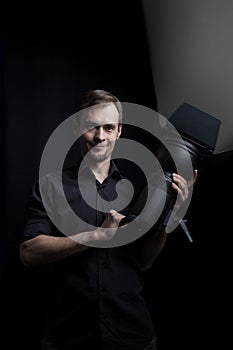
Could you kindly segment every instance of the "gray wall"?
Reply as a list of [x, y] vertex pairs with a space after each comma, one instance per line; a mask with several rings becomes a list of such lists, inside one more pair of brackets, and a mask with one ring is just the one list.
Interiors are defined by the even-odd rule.
[[157, 93], [158, 107], [160, 113], [167, 117], [182, 103], [186, 102], [218, 118], [222, 122], [216, 147], [215, 154], [233, 148], [233, 118], [232, 114], [233, 108], [233, 0], [198, 0], [194, 1], [188, 0], [142, 0], [147, 31], [155, 89]]

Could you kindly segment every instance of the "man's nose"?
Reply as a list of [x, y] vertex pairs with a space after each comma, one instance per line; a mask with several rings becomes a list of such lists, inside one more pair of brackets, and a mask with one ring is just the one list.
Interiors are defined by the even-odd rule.
[[103, 127], [101, 126], [97, 127], [96, 126], [95, 134], [95, 138], [100, 141], [104, 141], [105, 139], [105, 132]]

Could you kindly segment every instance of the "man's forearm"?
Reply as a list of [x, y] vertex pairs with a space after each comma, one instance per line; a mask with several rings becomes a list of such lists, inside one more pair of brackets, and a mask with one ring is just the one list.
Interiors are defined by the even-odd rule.
[[165, 244], [166, 240], [167, 234], [164, 226], [159, 232], [155, 234], [151, 233], [144, 239], [143, 245], [140, 252], [140, 266], [142, 271], [144, 271], [151, 267], [151, 266], [156, 258], [158, 257], [162, 250]]
[[43, 265], [64, 259], [65, 258], [73, 255], [78, 254], [90, 248], [89, 246], [84, 244], [90, 243], [93, 239], [95, 232], [91, 231], [92, 232], [81, 233], [80, 236], [76, 235], [71, 238], [67, 237], [57, 237], [41, 234], [29, 240], [22, 243], [20, 247], [20, 255], [21, 259], [25, 266], [36, 266]]
[[41, 234], [21, 244], [20, 249], [20, 257], [25, 266], [36, 266], [43, 265], [64, 259], [75, 254], [78, 254], [90, 248], [94, 242], [106, 241], [111, 239], [115, 235], [120, 219], [124, 216], [114, 211], [110, 211], [101, 227], [99, 227], [91, 231], [79, 233], [69, 237], [58, 237]]

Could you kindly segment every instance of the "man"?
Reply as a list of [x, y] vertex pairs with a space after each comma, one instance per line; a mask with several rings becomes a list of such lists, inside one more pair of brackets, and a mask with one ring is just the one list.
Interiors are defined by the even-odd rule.
[[[80, 143], [82, 156], [78, 164], [64, 171], [63, 184], [67, 199], [75, 213], [94, 228], [89, 230], [78, 227], [71, 237], [57, 229], [47, 213], [42, 200], [38, 182], [34, 184], [28, 207], [29, 216], [24, 231], [24, 240], [20, 247], [20, 255], [23, 262], [28, 267], [41, 266], [50, 275], [45, 288], [46, 305], [45, 316], [45, 332], [42, 342], [42, 350], [89, 349], [126, 349], [145, 350], [156, 349], [154, 332], [152, 322], [141, 293], [143, 287], [142, 272], [151, 266], [165, 244], [166, 234], [164, 229], [121, 246], [109, 248], [103, 243], [110, 242], [118, 233], [123, 234], [126, 225], [119, 227], [120, 222], [130, 209], [130, 204], [125, 211], [118, 212], [112, 207], [106, 214], [104, 208], [99, 207], [96, 211], [82, 199], [81, 186], [86, 192], [87, 196], [94, 198], [96, 194], [90, 194], [89, 190], [94, 180], [99, 197], [110, 202], [116, 198], [116, 185], [123, 177], [111, 157], [116, 143], [122, 132], [121, 106], [117, 98], [109, 92], [102, 90], [93, 90], [86, 94], [82, 106], [85, 112], [76, 126], [80, 132]], [[187, 182], [180, 176], [174, 173], [172, 185], [183, 202], [188, 196]], [[50, 210], [55, 212], [62, 221], [65, 215], [57, 203], [56, 184], [51, 176], [50, 185], [53, 190]], [[120, 184], [118, 188], [119, 193], [125, 193], [125, 186]], [[83, 159], [84, 161], [79, 179], [77, 174]]]

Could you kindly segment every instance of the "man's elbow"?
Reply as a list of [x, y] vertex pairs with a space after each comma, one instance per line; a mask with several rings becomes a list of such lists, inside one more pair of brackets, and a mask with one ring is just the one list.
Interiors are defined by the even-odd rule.
[[24, 241], [26, 242], [21, 243], [19, 250], [19, 255], [22, 262], [26, 267], [29, 267], [33, 266], [33, 261], [31, 252], [30, 245], [28, 241]]
[[140, 269], [142, 273], [147, 271], [148, 270], [152, 267], [152, 264], [141, 264], [140, 267]]

